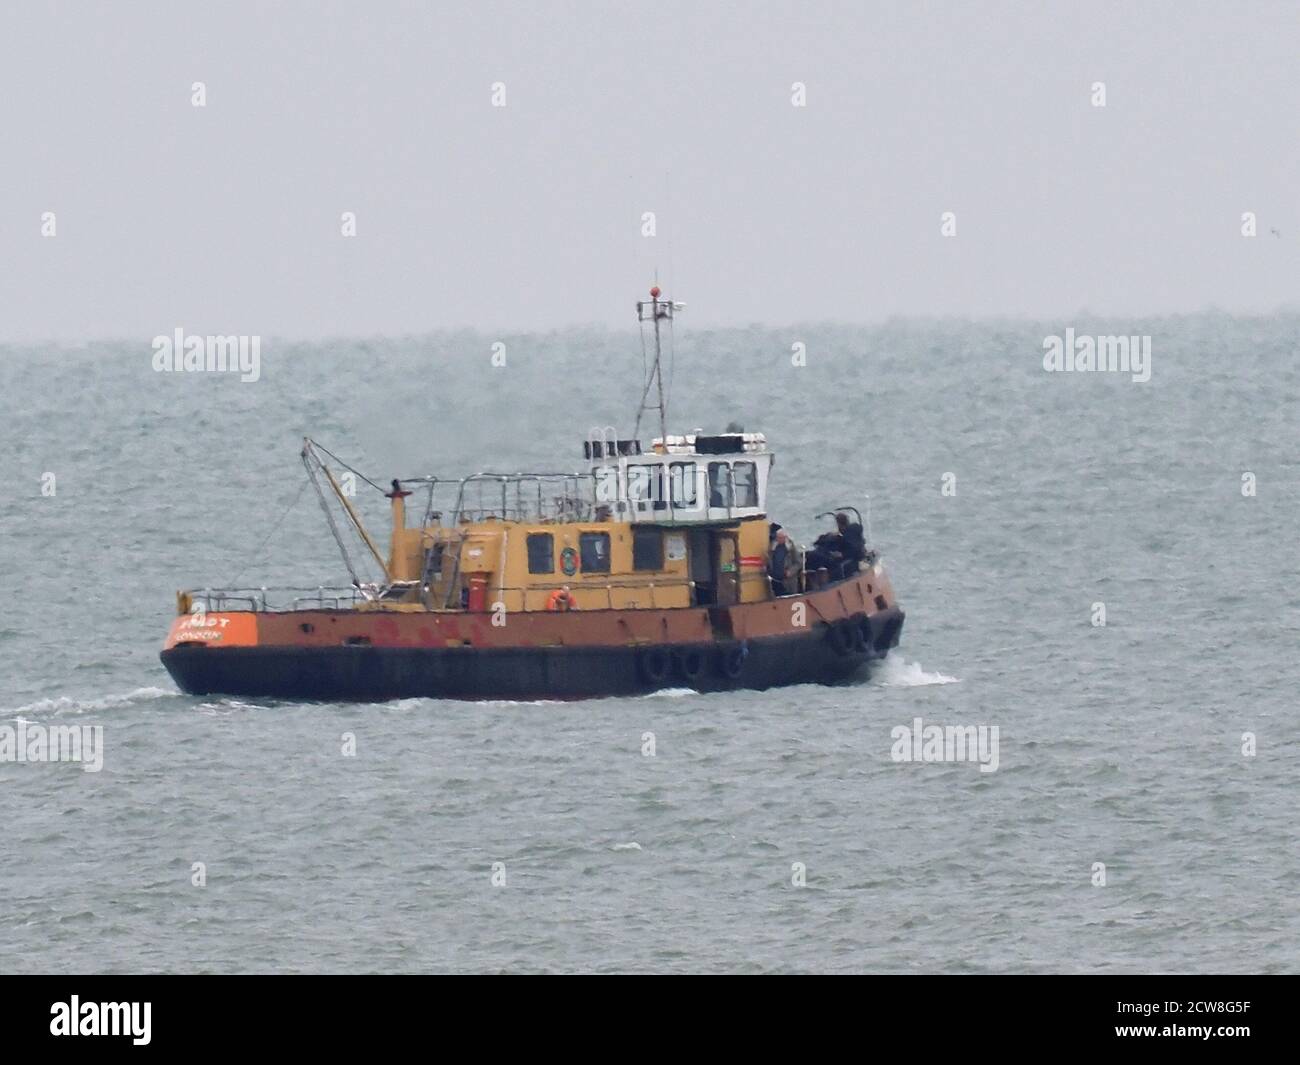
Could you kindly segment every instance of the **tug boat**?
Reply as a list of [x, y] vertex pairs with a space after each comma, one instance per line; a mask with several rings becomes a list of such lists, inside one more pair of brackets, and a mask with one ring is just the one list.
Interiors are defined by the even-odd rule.
[[[719, 433], [668, 434], [659, 338], [682, 305], [663, 298], [657, 285], [637, 307], [640, 322], [653, 325], [654, 351], [632, 437], [622, 438], [612, 426], [592, 430], [584, 444], [585, 469], [570, 474], [482, 472], [456, 479], [421, 476], [390, 481], [391, 535], [386, 555], [370, 536], [330, 464], [347, 465], [309, 438], [300, 454], [353, 581], [346, 589], [194, 589], [177, 592], [177, 610], [160, 659], [185, 693], [338, 701], [378, 701], [412, 697], [519, 700], [592, 698], [685, 687], [703, 692], [852, 681], [898, 645], [904, 619], [877, 551], [866, 544], [852, 506], [833, 509], [854, 550], [818, 549], [806, 555], [808, 566], [772, 570], [776, 528], [768, 519], [767, 492], [774, 459], [763, 434], [734, 427]], [[356, 532], [383, 577], [361, 580], [335, 515]], [[661, 431], [644, 451], [638, 438], [642, 418], [656, 411]], [[407, 501], [417, 494], [423, 513], [410, 523]]]

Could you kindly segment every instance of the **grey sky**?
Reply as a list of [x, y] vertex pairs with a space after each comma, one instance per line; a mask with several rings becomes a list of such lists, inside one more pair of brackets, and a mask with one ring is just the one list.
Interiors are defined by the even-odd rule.
[[[696, 324], [876, 319], [890, 314], [1065, 315], [1081, 309], [1118, 315], [1200, 309], [1261, 310], [1296, 304], [1300, 267], [1300, 3], [632, 4], [466, 3], [6, 5], [0, 37], [0, 338], [149, 336], [170, 330], [291, 336], [401, 334], [457, 325], [506, 330], [595, 322], [626, 327], [655, 267]], [[1242, 211], [1259, 215], [1257, 238], [1240, 236]], [[357, 212], [358, 236], [340, 236], [341, 212]], [[207, 108], [190, 106], [191, 82], [207, 83]], [[642, 212], [657, 212], [658, 236], [640, 236]], [[57, 212], [57, 237], [40, 236], [43, 211]], [[940, 236], [941, 212], [957, 213], [957, 236]], [[1090, 105], [1092, 82], [1106, 82], [1107, 107]], [[790, 105], [794, 81], [807, 83], [807, 107]], [[507, 107], [491, 107], [491, 84], [505, 82]]]

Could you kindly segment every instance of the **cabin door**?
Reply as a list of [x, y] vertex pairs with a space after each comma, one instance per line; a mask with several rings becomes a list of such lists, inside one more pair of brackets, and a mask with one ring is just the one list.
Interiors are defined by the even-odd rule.
[[694, 601], [696, 605], [713, 605], [716, 600], [714, 545], [709, 531], [705, 529], [689, 529], [688, 534], [688, 566], [689, 578], [694, 584]]
[[738, 535], [733, 532], [713, 532], [716, 581], [716, 605], [726, 606], [736, 604], [739, 600], [739, 558]]

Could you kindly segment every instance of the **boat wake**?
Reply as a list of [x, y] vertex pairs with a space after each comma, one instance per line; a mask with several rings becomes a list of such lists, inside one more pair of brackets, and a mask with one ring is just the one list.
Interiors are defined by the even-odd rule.
[[880, 664], [872, 676], [872, 680], [886, 687], [912, 687], [960, 683], [960, 678], [949, 676], [939, 672], [926, 672], [918, 662], [908, 662], [901, 658], [891, 655]]
[[179, 697], [177, 691], [145, 686], [122, 695], [111, 695], [98, 698], [77, 699], [65, 696], [41, 699], [17, 708], [0, 710], [0, 716], [10, 717], [31, 714], [73, 714], [104, 711], [148, 703], [161, 698]]

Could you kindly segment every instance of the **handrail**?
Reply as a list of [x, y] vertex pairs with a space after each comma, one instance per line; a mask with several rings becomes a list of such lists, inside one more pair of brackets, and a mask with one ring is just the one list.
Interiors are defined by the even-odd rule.
[[[456, 486], [455, 502], [451, 509], [454, 520], [459, 523], [481, 520], [495, 516], [503, 520], [572, 521], [587, 521], [595, 496], [595, 479], [592, 473], [500, 473], [481, 471], [456, 481], [446, 481], [442, 483]], [[500, 502], [488, 505], [484, 497], [484, 487], [500, 487]], [[525, 505], [524, 488], [526, 482], [536, 485], [536, 506]], [[547, 484], [553, 484], [558, 491], [552, 498], [553, 506], [548, 507], [544, 495]], [[470, 488], [477, 489], [477, 499], [468, 498]], [[515, 507], [510, 506], [510, 490], [513, 486]]]
[[[362, 590], [354, 586], [264, 586], [244, 588], [202, 588], [184, 589], [179, 593], [192, 608], [195, 603], [203, 603], [206, 610], [218, 613], [233, 609], [246, 609], [252, 612], [272, 611], [270, 593], [303, 593], [290, 599], [289, 610], [305, 609], [299, 604], [312, 603], [323, 609], [327, 603], [332, 603], [334, 609], [340, 609], [344, 603], [355, 604], [367, 598]], [[246, 604], [246, 607], [231, 608], [230, 604]]]
[[327, 591], [343, 590], [348, 591], [356, 591], [355, 586], [351, 585], [262, 585], [258, 586], [235, 586], [227, 588], [210, 586], [197, 587], [180, 590], [185, 593], [193, 595], [198, 594], [218, 593], [227, 595], [237, 592], [287, 592], [294, 591], [311, 592], [323, 589]]

